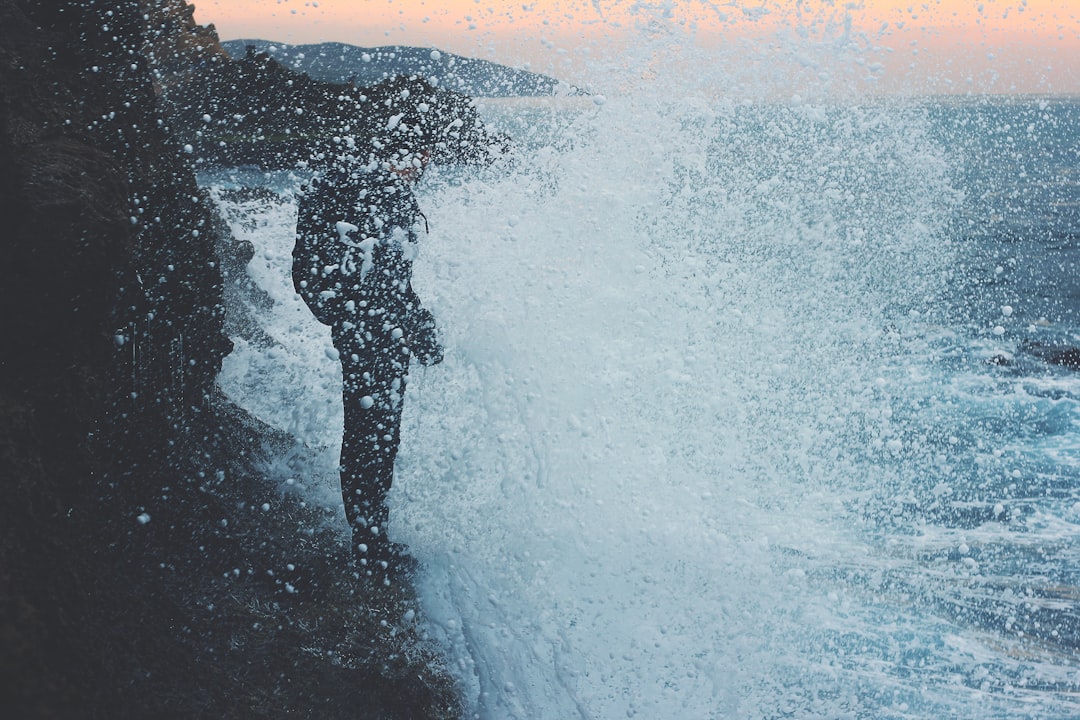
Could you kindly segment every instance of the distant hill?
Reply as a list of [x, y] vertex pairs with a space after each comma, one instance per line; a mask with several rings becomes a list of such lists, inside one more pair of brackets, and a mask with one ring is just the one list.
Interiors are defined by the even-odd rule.
[[424, 48], [396, 46], [373, 48], [362, 48], [342, 43], [328, 43], [301, 45], [290, 45], [263, 40], [238, 39], [220, 43], [232, 58], [243, 58], [250, 47], [268, 54], [284, 66], [315, 79], [336, 83], [354, 83], [364, 86], [395, 75], [420, 75], [444, 87], [475, 97], [551, 96], [557, 93], [560, 83], [551, 77], [486, 61]]

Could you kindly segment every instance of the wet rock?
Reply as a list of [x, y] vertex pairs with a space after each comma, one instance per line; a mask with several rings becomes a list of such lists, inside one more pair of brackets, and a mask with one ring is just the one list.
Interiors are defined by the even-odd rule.
[[[370, 87], [322, 81], [281, 65], [274, 57], [253, 47], [234, 60], [224, 50], [213, 28], [197, 26], [182, 0], [169, 0], [159, 3], [146, 2], [148, 56], [153, 59], [152, 70], [165, 114], [179, 142], [190, 149], [191, 159], [201, 167], [256, 166], [267, 170], [319, 166], [326, 157], [342, 152], [346, 136], [362, 147], [370, 138], [377, 124], [386, 122], [372, 113], [379, 104]], [[492, 155], [507, 148], [507, 138], [488, 133], [472, 100], [462, 93], [439, 87], [430, 111], [435, 125], [446, 129], [434, 158], [440, 162], [488, 162]]]
[[1080, 372], [1080, 348], [1064, 344], [1056, 344], [1031, 341], [1023, 343], [1022, 350], [1040, 359], [1049, 364]]
[[5, 495], [0, 510], [0, 705], [9, 718], [265, 717], [456, 717], [460, 711], [452, 683], [417, 631], [386, 621], [413, 609], [406, 588], [394, 595], [373, 591], [334, 557], [342, 545], [323, 511], [284, 498], [268, 466], [304, 472], [304, 449], [234, 407], [215, 390], [215, 377], [232, 345], [226, 336], [222, 257], [233, 242], [195, 181], [190, 156], [166, 129], [146, 58], [145, 13], [138, 2], [0, 0], [0, 201], [5, 222], [4, 262], [0, 266], [0, 481]]

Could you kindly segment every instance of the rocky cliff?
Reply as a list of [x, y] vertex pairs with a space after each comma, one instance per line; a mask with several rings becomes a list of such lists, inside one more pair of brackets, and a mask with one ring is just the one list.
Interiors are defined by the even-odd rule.
[[[365, 586], [337, 556], [340, 542], [310, 510], [276, 492], [260, 469], [302, 455], [289, 438], [274, 434], [224, 400], [215, 389], [214, 379], [231, 345], [225, 334], [221, 264], [243, 258], [195, 182], [189, 154], [166, 128], [148, 59], [159, 40], [146, 5], [139, 2], [0, 0], [0, 200], [5, 234], [0, 332], [0, 476], [5, 498], [0, 508], [0, 704], [9, 718], [263, 717], [454, 717], [460, 712], [453, 687], [411, 620], [409, 588], [375, 589]], [[184, 3], [162, 2], [182, 15], [167, 30], [187, 29]]]
[[[381, 89], [370, 85], [384, 76], [380, 75], [370, 83], [332, 82], [310, 76], [298, 68], [289, 67], [254, 45], [234, 59], [223, 48], [213, 27], [196, 25], [190, 6], [180, 0], [144, 0], [145, 34], [143, 53], [149, 61], [156, 89], [173, 136], [186, 148], [197, 167], [250, 165], [273, 169], [317, 166], [321, 159], [341, 151], [334, 143], [346, 135], [359, 145], [366, 142], [372, 130], [370, 119]], [[435, 151], [436, 162], [484, 162], [507, 145], [506, 138], [489, 135], [470, 96], [440, 86], [431, 102], [431, 113], [447, 131]]]

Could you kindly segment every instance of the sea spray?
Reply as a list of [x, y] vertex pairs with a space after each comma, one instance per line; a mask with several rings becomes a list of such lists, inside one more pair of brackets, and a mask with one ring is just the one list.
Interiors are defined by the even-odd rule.
[[[1075, 622], [1068, 613], [1074, 552], [1077, 388], [1067, 375], [1028, 375], [986, 362], [1016, 329], [1024, 307], [993, 314], [1005, 337], [962, 307], [986, 285], [958, 259], [971, 254], [957, 221], [971, 213], [956, 169], [971, 163], [964, 149], [941, 141], [941, 113], [918, 104], [752, 103], [701, 96], [660, 104], [645, 96], [608, 94], [605, 102], [489, 103], [490, 119], [521, 139], [512, 161], [474, 174], [443, 167], [430, 176], [420, 198], [431, 223], [416, 265], [415, 287], [437, 315], [448, 349], [443, 365], [413, 371], [392, 502], [390, 534], [421, 558], [419, 622], [444, 645], [473, 713], [481, 717], [817, 717], [1075, 717]], [[257, 251], [249, 272], [272, 301], [250, 307], [268, 337], [241, 338], [219, 381], [251, 411], [326, 451], [305, 478], [311, 497], [336, 510], [336, 448], [341, 432], [336, 366], [318, 326], [292, 294], [287, 275], [294, 219], [287, 177], [278, 204], [222, 204]], [[986, 276], [1008, 275], [1008, 248], [994, 251]]]
[[[928, 139], [925, 116], [885, 108], [685, 103], [662, 108], [618, 97], [576, 116], [570, 147], [536, 149], [507, 174], [435, 182], [428, 198], [433, 229], [416, 268], [416, 285], [441, 320], [449, 347], [445, 364], [424, 372], [406, 410], [405, 435], [394, 493], [394, 534], [415, 548], [430, 569], [421, 583], [434, 624], [461, 665], [481, 717], [656, 717], [765, 716], [807, 706], [807, 697], [854, 691], [831, 673], [816, 639], [821, 625], [838, 624], [827, 597], [805, 583], [819, 546], [841, 543], [843, 504], [829, 489], [870, 481], [849, 475], [890, 448], [872, 397], [878, 358], [905, 352], [898, 328], [933, 305], [951, 253], [934, 231], [947, 223], [953, 200], [943, 151]], [[845, 697], [820, 705], [821, 718], [864, 702]]]

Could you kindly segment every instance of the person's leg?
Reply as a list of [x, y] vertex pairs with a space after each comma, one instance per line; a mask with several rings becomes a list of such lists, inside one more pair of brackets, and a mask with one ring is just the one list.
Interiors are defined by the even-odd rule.
[[361, 556], [386, 544], [385, 529], [388, 516], [386, 497], [392, 484], [394, 463], [400, 442], [400, 424], [405, 385], [404, 366], [400, 363], [376, 362], [366, 366], [353, 363], [343, 364], [343, 398], [345, 418], [341, 457], [341, 486], [346, 515], [353, 533], [354, 547]]

